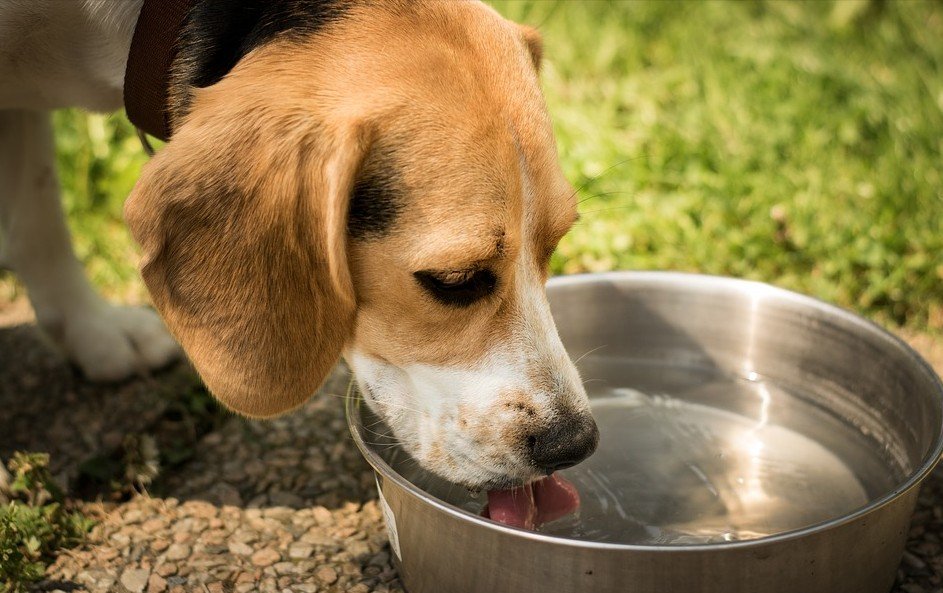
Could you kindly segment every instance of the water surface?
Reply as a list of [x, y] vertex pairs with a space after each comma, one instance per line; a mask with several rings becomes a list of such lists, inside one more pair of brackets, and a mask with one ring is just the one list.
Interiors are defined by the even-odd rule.
[[[582, 463], [561, 473], [576, 486], [582, 499], [579, 512], [540, 527], [539, 531], [564, 537], [619, 543], [678, 545], [751, 539], [802, 528], [852, 512], [874, 498], [890, 491], [906, 472], [889, 449], [860, 426], [841, 420], [824, 406], [821, 394], [801, 393], [756, 377], [724, 377], [711, 370], [631, 364], [600, 359], [582, 362], [583, 374], [618, 378], [618, 385], [603, 381], [587, 383], [601, 436], [598, 452]], [[487, 500], [483, 493], [475, 494], [426, 473], [400, 449], [388, 449], [383, 457], [403, 476], [441, 499], [474, 513], [479, 513]]]

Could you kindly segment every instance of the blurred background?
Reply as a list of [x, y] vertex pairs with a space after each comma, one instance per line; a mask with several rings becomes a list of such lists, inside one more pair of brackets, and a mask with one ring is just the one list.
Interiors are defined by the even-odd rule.
[[[737, 276], [770, 282], [854, 309], [882, 323], [932, 333], [943, 333], [943, 2], [758, 2], [578, 2], [544, 0], [493, 2], [506, 17], [539, 27], [546, 45], [542, 77], [565, 172], [580, 192], [582, 220], [563, 241], [552, 261], [557, 274], [618, 269], [670, 269]], [[146, 294], [135, 270], [135, 250], [121, 219], [121, 206], [146, 158], [124, 114], [94, 115], [68, 111], [55, 114], [61, 183], [77, 249], [95, 283], [114, 300], [146, 301]], [[9, 275], [0, 277], [0, 298], [11, 299], [22, 292]]]

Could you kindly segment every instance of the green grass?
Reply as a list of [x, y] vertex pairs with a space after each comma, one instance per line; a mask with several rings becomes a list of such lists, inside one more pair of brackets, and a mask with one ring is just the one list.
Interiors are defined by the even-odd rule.
[[658, 2], [648, 3], [509, 2], [500, 6], [511, 16], [542, 25], [549, 60], [543, 76], [566, 172], [575, 184], [583, 186], [583, 223], [566, 238], [553, 262], [557, 273], [617, 269], [672, 269], [731, 275], [767, 281], [836, 302], [887, 322], [943, 330], [943, 3], [892, 3], [882, 13], [861, 13], [859, 20], [837, 25], [831, 2]]
[[122, 206], [147, 158], [135, 131], [123, 113], [89, 115], [76, 111], [62, 111], [54, 115], [58, 153], [58, 164], [64, 204], [74, 236], [75, 249], [85, 264], [91, 278], [110, 296], [117, 299], [140, 302], [146, 298], [146, 291], [136, 270], [137, 252], [122, 219]]
[[[541, 27], [547, 45], [543, 81], [557, 133], [564, 170], [581, 191], [583, 220], [562, 243], [552, 262], [556, 273], [626, 269], [673, 269], [754, 278], [817, 296], [885, 322], [923, 330], [943, 329], [943, 2], [912, 2], [882, 4], [813, 2], [678, 2], [619, 3], [548, 1], [494, 3], [506, 16]], [[134, 300], [144, 296], [133, 266], [134, 251], [120, 220], [121, 204], [145, 158], [123, 116], [88, 116], [66, 111], [57, 115], [61, 172], [68, 210], [80, 253], [96, 282], [111, 295]]]
[[9, 491], [12, 500], [0, 506], [0, 593], [16, 593], [28, 591], [29, 583], [37, 581], [43, 577], [47, 564], [52, 561], [57, 550], [78, 545], [94, 524], [80, 513], [64, 507], [63, 496], [48, 470], [49, 456], [44, 453], [19, 453], [14, 454], [9, 463], [13, 478]]

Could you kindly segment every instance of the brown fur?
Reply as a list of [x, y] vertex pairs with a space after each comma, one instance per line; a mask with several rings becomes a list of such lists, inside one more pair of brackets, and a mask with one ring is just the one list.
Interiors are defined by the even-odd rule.
[[[574, 194], [559, 170], [551, 129], [535, 74], [543, 49], [537, 31], [511, 24], [483, 5], [460, 2], [418, 2], [407, 4], [368, 3], [328, 30], [302, 42], [275, 41], [250, 53], [220, 83], [193, 92], [192, 109], [176, 128], [172, 141], [147, 165], [125, 208], [128, 222], [144, 253], [143, 274], [157, 307], [214, 394], [230, 408], [248, 416], [270, 416], [297, 406], [314, 393], [342, 352], [350, 344], [399, 366], [415, 363], [465, 366], [508, 337], [517, 315], [514, 295], [523, 264], [542, 282], [549, 253], [575, 219]], [[349, 196], [362, 164], [379, 145], [392, 154], [406, 203], [390, 234], [350, 242], [344, 232]], [[486, 263], [499, 277], [498, 293], [463, 310], [434, 303], [411, 276], [417, 270], [459, 271]], [[533, 187], [524, 192], [522, 169]]]

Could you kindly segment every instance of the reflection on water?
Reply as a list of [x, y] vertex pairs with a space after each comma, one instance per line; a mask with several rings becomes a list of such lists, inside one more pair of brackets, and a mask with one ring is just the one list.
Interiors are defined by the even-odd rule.
[[[860, 431], [785, 391], [762, 381], [687, 375], [676, 370], [667, 375], [646, 371], [644, 377], [635, 376], [647, 391], [621, 387], [600, 389], [593, 393], [593, 408], [601, 433], [600, 447], [592, 458], [562, 473], [579, 489], [582, 505], [577, 513], [540, 527], [541, 532], [588, 540], [643, 544], [691, 544], [750, 539], [801, 528], [845, 514], [865, 504], [871, 498], [892, 488], [895, 480], [879, 450], [864, 440]], [[485, 499], [426, 474], [401, 452], [391, 449], [385, 457], [408, 479], [441, 498], [477, 514]], [[778, 422], [780, 415], [791, 427], [787, 428]], [[729, 409], [711, 406], [720, 403]]]
[[613, 434], [613, 440], [588, 462], [566, 474], [583, 496], [580, 516], [569, 518], [547, 528], [549, 532], [591, 540], [657, 543], [693, 543], [756, 538], [826, 520], [867, 503], [866, 491], [849, 468], [822, 446], [796, 432], [727, 412], [662, 396], [650, 396], [628, 389], [615, 389], [611, 396], [594, 401], [603, 434]]

